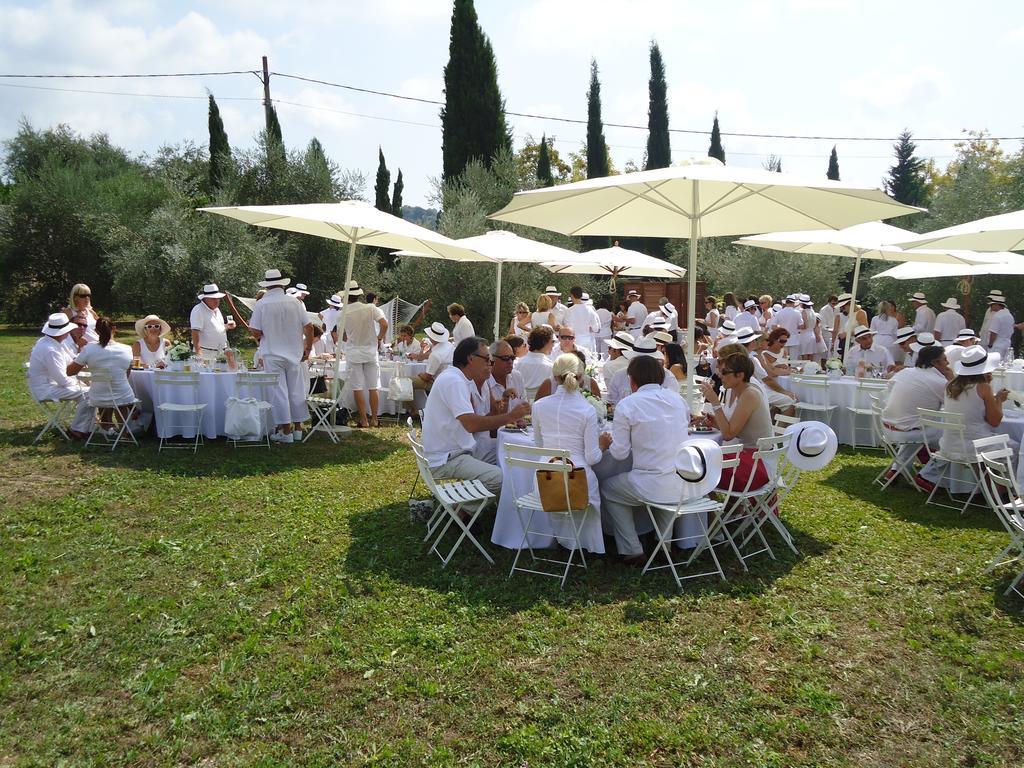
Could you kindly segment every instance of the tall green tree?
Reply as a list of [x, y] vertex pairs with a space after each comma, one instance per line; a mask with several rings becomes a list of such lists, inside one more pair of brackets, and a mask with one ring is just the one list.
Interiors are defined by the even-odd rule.
[[925, 173], [925, 162], [915, 155], [916, 145], [912, 140], [911, 132], [905, 129], [898, 137], [894, 147], [896, 162], [890, 167], [887, 177], [884, 181], [886, 192], [897, 201], [908, 205], [925, 206], [927, 202], [927, 183]]
[[379, 210], [390, 213], [392, 210], [389, 194], [390, 186], [390, 173], [387, 168], [384, 155], [381, 148], [379, 148], [379, 160], [375, 184], [375, 207]]
[[840, 174], [837, 150], [836, 146], [834, 146], [831, 151], [826, 175], [829, 180], [838, 181], [840, 180]]
[[591, 59], [590, 82], [587, 95], [588, 114], [586, 151], [587, 165], [587, 178], [596, 178], [608, 176], [610, 167], [607, 143], [603, 131], [601, 108], [600, 84], [596, 59]]
[[505, 119], [504, 102], [498, 84], [496, 63], [491, 43], [479, 24], [473, 0], [455, 0], [451, 22], [449, 59], [444, 69], [445, 103], [441, 110], [442, 131], [443, 179], [448, 180], [458, 176], [472, 159], [481, 159], [488, 167], [499, 150], [511, 151], [512, 143]]
[[266, 128], [265, 127], [267, 137], [266, 146], [268, 154], [272, 152], [281, 160], [286, 160], [286, 153], [281, 126], [274, 105], [271, 104], [265, 108]]
[[228, 175], [231, 163], [231, 150], [228, 137], [214, 96], [211, 91], [209, 95], [208, 116], [209, 142], [209, 184], [210, 190], [215, 192], [223, 187]]
[[544, 187], [549, 187], [554, 185], [554, 180], [552, 176], [551, 162], [546, 137], [543, 133], [541, 141], [538, 158], [536, 172], [536, 176], [540, 185]]
[[722, 144], [721, 136], [718, 117], [716, 112], [714, 118], [708, 154], [709, 157], [713, 157], [719, 160], [724, 164], [726, 160], [724, 148]]
[[657, 42], [652, 42], [650, 49], [650, 69], [648, 127], [649, 132], [647, 141], [645, 169], [654, 169], [668, 167], [671, 163], [671, 158], [667, 96], [667, 87], [664, 64]]
[[391, 202], [391, 213], [399, 218], [403, 218], [403, 201], [402, 199], [404, 187], [404, 182], [401, 169], [399, 169], [395, 183], [393, 188], [393, 192]]

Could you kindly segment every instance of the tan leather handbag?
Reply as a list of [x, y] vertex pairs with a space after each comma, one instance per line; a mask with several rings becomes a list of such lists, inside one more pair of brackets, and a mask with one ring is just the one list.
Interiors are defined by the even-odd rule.
[[[545, 470], [537, 470], [536, 477], [538, 490], [543, 510], [550, 512], [566, 512], [566, 479], [567, 477], [569, 508], [575, 511], [586, 509], [588, 503], [589, 493], [587, 477], [584, 469], [576, 467], [571, 460], [565, 460], [572, 469], [567, 475]], [[552, 458], [548, 463], [561, 462], [560, 458]]]

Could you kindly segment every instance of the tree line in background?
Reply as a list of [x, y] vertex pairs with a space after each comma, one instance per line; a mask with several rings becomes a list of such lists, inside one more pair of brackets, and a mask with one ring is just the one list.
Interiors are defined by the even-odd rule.
[[[130, 314], [156, 312], [173, 319], [186, 317], [199, 285], [211, 281], [245, 296], [268, 266], [282, 266], [313, 289], [312, 306], [340, 287], [345, 247], [334, 241], [254, 228], [196, 211], [200, 206], [324, 202], [364, 198], [367, 182], [362, 174], [336, 165], [315, 137], [304, 149], [288, 148], [274, 105], [265, 106], [265, 126], [248, 150], [231, 146], [213, 94], [208, 101], [209, 146], [166, 145], [153, 156], [133, 157], [101, 134], [85, 138], [66, 125], [40, 130], [23, 121], [17, 135], [5, 143], [0, 201], [0, 277], [8, 289], [0, 296], [0, 315], [13, 322], [32, 322], [66, 303], [69, 287], [76, 282], [90, 283], [100, 310]], [[442, 176], [432, 180], [431, 210], [403, 206], [404, 179], [399, 167], [394, 185], [381, 147], [373, 195], [375, 207], [459, 238], [499, 227], [572, 250], [607, 247], [610, 237], [575, 238], [487, 220], [487, 215], [506, 204], [516, 191], [616, 174], [604, 135], [598, 62], [589, 63], [586, 143], [563, 157], [554, 146], [554, 137], [525, 135], [521, 149], [513, 151], [493, 50], [478, 20], [472, 0], [454, 0], [442, 116]], [[944, 171], [918, 157], [911, 133], [904, 130], [894, 145], [895, 159], [882, 185], [894, 199], [931, 210], [891, 222], [920, 232], [1024, 207], [1024, 151], [1009, 155], [983, 133], [969, 133]], [[784, 294], [800, 289], [819, 299], [848, 286], [853, 260], [789, 255], [732, 246], [729, 238], [702, 240], [699, 277], [711, 292]], [[447, 320], [442, 305], [459, 300], [482, 331], [493, 323], [494, 268], [489, 265], [395, 258], [385, 251], [360, 251], [355, 277], [379, 293], [416, 302], [432, 297], [438, 306], [428, 320]], [[671, 165], [667, 75], [658, 44], [650, 43], [648, 137], [642, 163], [626, 162], [624, 172]], [[569, 284], [532, 265], [506, 265], [502, 313], [508, 316], [517, 300], [533, 302], [546, 283]], [[620, 244], [683, 263], [686, 241], [635, 237]], [[908, 290], [894, 281], [864, 281], [866, 307], [885, 297], [900, 303]], [[956, 279], [922, 281], [914, 286], [940, 297], [958, 292]], [[713, 119], [708, 156], [727, 161], [717, 112]], [[1018, 294], [1021, 278], [977, 279], [976, 292], [997, 286]], [[594, 296], [608, 295], [606, 279], [577, 280]], [[827, 179], [841, 178], [836, 146], [824, 164]], [[866, 278], [889, 265], [865, 263], [861, 272]], [[772, 155], [763, 166], [781, 172], [782, 159]]]

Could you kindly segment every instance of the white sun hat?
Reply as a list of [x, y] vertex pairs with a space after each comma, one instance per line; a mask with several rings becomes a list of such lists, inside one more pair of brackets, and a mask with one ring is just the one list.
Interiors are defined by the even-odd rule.
[[547, 295], [556, 296], [561, 297], [561, 293], [556, 287], [552, 285], [548, 285], [544, 292]]
[[752, 308], [757, 306], [757, 304], [753, 299], [748, 299], [743, 303], [743, 308], [746, 309]]
[[729, 334], [735, 332], [736, 328], [734, 320], [729, 319], [725, 319], [721, 325], [721, 330], [726, 332]]
[[64, 313], [54, 313], [49, 315], [47, 322], [42, 326], [41, 331], [44, 334], [53, 337], [61, 336], [77, 328], [77, 325], [69, 320], [68, 316]]
[[744, 327], [736, 332], [734, 335], [737, 343], [745, 345], [750, 343], [763, 336], [762, 334], [755, 331], [749, 327]]
[[917, 335], [917, 341], [910, 343], [911, 351], [918, 352], [922, 349], [936, 345], [937, 343], [932, 333], [924, 332]]
[[352, 280], [348, 282], [348, 286], [345, 292], [349, 297], [362, 295], [363, 291], [356, 280]]
[[335, 294], [330, 297], [327, 302], [329, 306], [339, 309], [342, 308], [342, 299], [339, 295]]
[[905, 326], [898, 329], [896, 336], [896, 342], [901, 343], [916, 335], [915, 329], [911, 326]]
[[225, 294], [218, 289], [218, 285], [214, 283], [204, 285], [204, 286], [201, 292], [196, 297], [200, 299], [209, 298], [222, 298]]
[[875, 335], [876, 331], [872, 330], [867, 327], [862, 325], [858, 325], [854, 330], [854, 339], [859, 339], [866, 335]]
[[784, 433], [792, 435], [787, 454], [788, 461], [803, 471], [817, 471], [825, 468], [836, 455], [838, 442], [836, 433], [827, 424], [817, 421], [804, 421], [791, 425]]
[[959, 360], [954, 364], [954, 373], [958, 376], [973, 376], [992, 372], [997, 368], [1001, 360], [1001, 356], [998, 352], [988, 353], [980, 344], [964, 348]]
[[656, 341], [656, 342], [664, 344], [675, 342], [675, 338], [666, 331], [659, 330], [651, 334]]
[[693, 438], [685, 441], [679, 446], [674, 461], [675, 472], [684, 480], [683, 498], [696, 499], [706, 495], [716, 489], [721, 478], [723, 460], [720, 446], [712, 440], [705, 438]]
[[927, 299], [924, 293], [919, 291], [909, 295], [909, 299], [914, 302], [922, 303], [923, 304], [928, 304]]
[[656, 348], [656, 343], [654, 339], [645, 337], [636, 341], [632, 349], [623, 350], [623, 355], [630, 360], [640, 356], [650, 356], [660, 360], [664, 357]]
[[634, 344], [634, 336], [624, 331], [617, 331], [613, 337], [605, 342], [607, 346], [617, 349], [622, 350], [632, 349]]
[[446, 327], [441, 322], [434, 322], [431, 326], [425, 329], [425, 333], [433, 342], [441, 342], [449, 340], [449, 333]]
[[965, 328], [957, 334], [955, 340], [956, 342], [972, 339], [980, 340], [980, 337], [975, 333], [973, 329], [969, 328]]
[[295, 288], [297, 293], [301, 294], [304, 297], [310, 294], [306, 284], [302, 283], [296, 283]]
[[961, 307], [955, 297], [950, 297], [945, 301], [940, 304], [941, 307], [948, 309], [959, 310]]
[[269, 269], [265, 271], [265, 276], [264, 280], [258, 283], [261, 287], [266, 288], [280, 286], [284, 287], [290, 284], [290, 278], [283, 277], [279, 269]]

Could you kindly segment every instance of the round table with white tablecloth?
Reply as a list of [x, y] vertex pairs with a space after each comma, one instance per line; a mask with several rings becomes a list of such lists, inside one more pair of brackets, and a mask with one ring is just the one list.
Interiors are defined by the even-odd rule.
[[885, 395], [889, 385], [886, 379], [869, 378], [859, 379], [852, 376], [824, 377], [827, 387], [818, 387], [800, 382], [800, 377], [780, 376], [777, 380], [783, 388], [795, 394], [799, 401], [833, 408], [827, 417], [822, 413], [816, 412], [811, 418], [827, 422], [836, 433], [839, 442], [846, 445], [877, 446], [877, 440], [869, 417], [853, 413], [850, 408], [870, 410], [873, 396]]
[[1003, 388], [1008, 389], [1014, 392], [1024, 393], [1024, 369], [1006, 368], [1008, 369], [996, 369], [993, 373], [993, 387], [997, 390]]
[[[427, 365], [426, 361], [383, 361], [379, 362], [380, 374], [380, 381], [378, 415], [385, 414], [394, 415], [402, 412], [402, 406], [387, 397], [388, 387], [400, 366], [401, 376], [409, 378], [426, 371]], [[354, 413], [356, 409], [353, 393], [347, 385], [341, 396], [341, 406]], [[417, 408], [422, 409], [425, 403], [426, 393], [421, 390], [415, 392]], [[340, 376], [345, 379], [346, 363], [342, 361], [340, 367]]]

